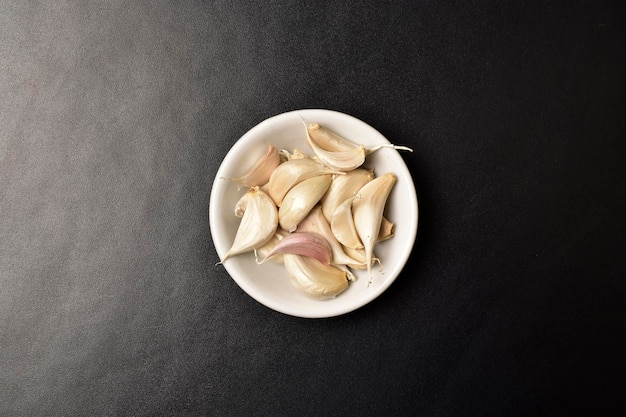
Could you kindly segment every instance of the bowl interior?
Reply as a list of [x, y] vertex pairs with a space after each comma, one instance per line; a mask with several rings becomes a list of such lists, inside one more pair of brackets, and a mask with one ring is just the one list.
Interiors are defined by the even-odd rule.
[[[411, 253], [417, 232], [418, 216], [417, 198], [411, 175], [398, 151], [390, 148], [383, 148], [367, 157], [364, 167], [373, 168], [377, 176], [390, 171], [397, 175], [398, 180], [391, 193], [385, 209], [385, 216], [396, 224], [394, 237], [375, 246], [375, 255], [381, 259], [384, 268], [381, 272], [376, 264], [372, 270], [372, 283], [368, 285], [367, 271], [353, 271], [358, 279], [343, 293], [333, 299], [321, 301], [310, 298], [292, 286], [283, 265], [271, 263], [257, 265], [252, 252], [227, 259], [223, 265], [234, 280], [245, 292], [262, 304], [277, 311], [294, 316], [314, 318], [335, 316], [349, 312], [366, 304], [382, 293], [398, 276]], [[351, 116], [336, 111], [307, 109], [284, 113], [261, 122], [245, 134], [232, 148], [224, 159], [216, 175], [210, 197], [209, 214], [211, 233], [217, 252], [221, 259], [231, 246], [240, 221], [234, 214], [235, 204], [246, 191], [245, 187], [240, 188], [227, 178], [241, 176], [265, 151], [270, 143], [281, 150], [299, 148], [312, 155], [304, 142], [305, 130], [303, 122], [317, 122], [340, 135], [355, 142], [370, 146], [389, 143], [387, 139], [367, 124]]]

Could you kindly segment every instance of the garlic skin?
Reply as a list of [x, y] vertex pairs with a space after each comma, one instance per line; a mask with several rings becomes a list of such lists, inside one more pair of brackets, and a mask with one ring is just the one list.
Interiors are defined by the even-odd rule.
[[292, 284], [307, 295], [315, 299], [324, 300], [333, 298], [347, 289], [349, 285], [348, 276], [346, 272], [331, 265], [324, 265], [315, 259], [305, 256], [293, 254], [283, 254], [284, 264]]
[[373, 171], [361, 168], [359, 168], [342, 175], [334, 175], [330, 186], [327, 192], [321, 200], [322, 211], [327, 221], [330, 222], [333, 214], [338, 206], [347, 199], [355, 196], [362, 186], [373, 179], [374, 175]]
[[230, 257], [241, 254], [262, 246], [273, 236], [277, 229], [278, 223], [278, 211], [271, 198], [257, 187], [251, 187], [242, 198], [245, 202], [240, 199], [239, 208], [244, 207], [242, 217], [232, 245], [220, 263], [224, 262]]
[[386, 202], [391, 191], [397, 180], [396, 174], [391, 173], [387, 173], [365, 184], [358, 193], [359, 197], [354, 199], [352, 205], [352, 211], [357, 232], [365, 249], [367, 269], [370, 283], [372, 278], [371, 269], [373, 257], [373, 250], [379, 235], [383, 214]]
[[291, 159], [279, 165], [273, 172], [269, 179], [268, 190], [270, 196], [277, 206], [281, 206], [284, 198], [291, 188], [305, 180], [316, 176], [339, 173], [309, 158], [298, 158], [296, 159]]
[[232, 177], [231, 180], [237, 183], [248, 187], [257, 186], [262, 186], [268, 182], [272, 172], [278, 167], [281, 162], [279, 151], [274, 146], [270, 144], [265, 154], [249, 169], [247, 173], [240, 177]]
[[318, 175], [302, 181], [297, 184], [286, 194], [278, 211], [278, 221], [281, 228], [290, 232], [295, 231], [298, 225], [309, 213], [312, 209], [320, 200], [330, 185], [331, 180], [330, 175]]
[[316, 205], [307, 216], [298, 226], [298, 231], [317, 233], [324, 237], [331, 247], [332, 255], [331, 263], [335, 265], [360, 265], [365, 269], [364, 256], [363, 259], [363, 263], [347, 255], [342, 246], [337, 240], [332, 231], [327, 221], [323, 215], [320, 205]]
[[287, 235], [278, 242], [260, 263], [263, 263], [275, 255], [286, 254], [293, 254], [305, 256], [315, 259], [323, 265], [329, 265], [332, 254], [331, 249], [327, 241], [319, 234], [306, 232], [296, 232]]

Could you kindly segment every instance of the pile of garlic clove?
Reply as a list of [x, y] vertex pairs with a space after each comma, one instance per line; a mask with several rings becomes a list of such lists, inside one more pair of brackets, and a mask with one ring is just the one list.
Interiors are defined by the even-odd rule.
[[254, 251], [257, 263], [272, 262], [284, 264], [292, 284], [307, 295], [320, 300], [333, 298], [347, 289], [350, 281], [357, 279], [350, 269], [367, 269], [370, 284], [372, 280], [372, 267], [375, 262], [382, 263], [374, 254], [375, 244], [393, 237], [394, 223], [383, 216], [386, 202], [398, 178], [392, 172], [376, 176], [373, 171], [361, 167], [368, 155], [383, 147], [412, 151], [410, 148], [388, 144], [369, 148], [344, 138], [316, 123], [305, 124], [305, 140], [313, 156], [299, 149], [280, 151], [272, 145], [243, 176], [230, 179], [240, 186], [246, 186], [247, 190], [235, 205], [234, 212], [241, 220], [232, 245], [220, 262], [240, 254]]

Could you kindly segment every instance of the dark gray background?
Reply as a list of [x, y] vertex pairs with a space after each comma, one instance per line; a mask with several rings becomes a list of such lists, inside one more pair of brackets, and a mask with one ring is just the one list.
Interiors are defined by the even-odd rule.
[[[348, 416], [484, 416], [604, 414], [623, 393], [626, 265], [625, 87], [624, 6], [604, 1], [542, 2], [416, 1], [412, 2], [158, 1], [2, 1], [0, 9], [0, 415], [5, 416]], [[242, 134], [267, 117], [299, 108], [329, 108], [359, 117], [393, 141], [411, 146], [415, 153], [402, 155], [414, 176], [420, 201], [420, 232], [407, 269], [383, 296], [352, 314], [325, 320], [298, 319], [273, 312], [250, 298], [218, 267], [207, 221], [210, 188], [221, 159]]]

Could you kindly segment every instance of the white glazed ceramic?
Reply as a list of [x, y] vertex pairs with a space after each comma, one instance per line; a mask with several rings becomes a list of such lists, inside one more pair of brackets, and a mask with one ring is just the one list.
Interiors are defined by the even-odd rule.
[[[385, 267], [380, 273], [378, 265], [374, 265], [372, 283], [368, 286], [367, 271], [354, 271], [359, 280], [351, 283], [348, 289], [334, 299], [321, 301], [310, 298], [293, 287], [282, 264], [266, 263], [262, 265], [256, 265], [253, 252], [230, 258], [216, 268], [225, 268], [236, 283], [249, 295], [267, 307], [285, 314], [308, 318], [320, 318], [336, 316], [350, 312], [372, 301], [387, 289], [401, 272], [412, 250], [416, 237], [418, 222], [418, 208], [416, 192], [410, 173], [398, 151], [390, 148], [383, 148], [367, 157], [364, 167], [373, 168], [378, 175], [388, 172], [396, 173], [398, 180], [391, 193], [385, 211], [385, 216], [396, 224], [394, 237], [377, 245], [374, 251]], [[240, 221], [234, 214], [235, 204], [245, 190], [226, 178], [241, 176], [266, 150], [270, 143], [281, 150], [299, 148], [312, 155], [305, 143], [305, 129], [302, 121], [315, 122], [354, 142], [368, 146], [389, 143], [387, 139], [372, 127], [350, 115], [328, 110], [307, 109], [285, 113], [269, 118], [251, 129], [233, 146], [224, 159], [216, 175], [210, 197], [209, 212], [210, 229], [217, 253], [221, 259], [232, 244]]]

